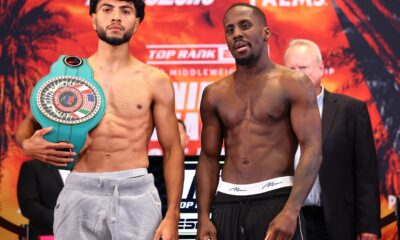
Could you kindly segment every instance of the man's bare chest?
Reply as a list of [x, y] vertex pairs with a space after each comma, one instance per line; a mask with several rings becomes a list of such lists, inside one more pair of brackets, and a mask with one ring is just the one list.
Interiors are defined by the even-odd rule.
[[104, 90], [105, 94], [106, 102], [106, 114], [110, 113], [116, 116], [124, 118], [135, 118], [143, 116], [148, 114], [151, 108], [152, 98], [151, 92], [146, 86], [146, 85], [134, 83], [124, 84], [118, 84], [116, 81], [115, 84], [107, 86]]
[[287, 100], [281, 91], [275, 91], [267, 89], [260, 89], [255, 91], [249, 91], [242, 94], [239, 94], [235, 92], [226, 92], [225, 95], [221, 96], [219, 103], [217, 105], [218, 113], [221, 119], [227, 126], [236, 124], [244, 121], [245, 120], [262, 123], [263, 122], [273, 121], [280, 118], [287, 113], [289, 107], [287, 101]]

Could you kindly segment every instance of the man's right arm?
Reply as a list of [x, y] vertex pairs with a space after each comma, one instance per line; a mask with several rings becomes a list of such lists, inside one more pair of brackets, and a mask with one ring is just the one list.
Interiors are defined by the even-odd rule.
[[28, 114], [19, 125], [16, 131], [16, 139], [17, 145], [18, 143], [20, 147], [23, 148], [23, 141], [29, 138], [33, 135], [35, 131], [41, 129], [40, 125], [38, 123], [33, 116], [32, 112], [30, 110]]
[[30, 112], [20, 124], [17, 129], [16, 134], [16, 140], [17, 142], [23, 150], [25, 155], [32, 157], [33, 159], [37, 159], [41, 161], [55, 166], [64, 167], [70, 162], [72, 161], [71, 157], [77, 155], [73, 152], [69, 152], [61, 151], [59, 150], [66, 149], [72, 149], [74, 145], [67, 143], [63, 142], [57, 143], [52, 143], [44, 140], [43, 136], [50, 132], [53, 128], [46, 128], [40, 129], [40, 126], [35, 119], [31, 112]]
[[199, 224], [198, 228], [197, 239], [209, 239], [216, 240], [216, 230], [210, 219], [210, 214], [212, 202], [217, 188], [219, 172], [219, 160], [223, 137], [222, 136], [222, 128], [215, 106], [215, 100], [213, 100], [210, 91], [210, 86], [205, 89], [203, 93], [200, 109], [201, 117], [203, 125], [201, 136], [201, 145], [202, 149], [199, 160], [196, 172], [196, 192], [198, 207], [198, 214]]

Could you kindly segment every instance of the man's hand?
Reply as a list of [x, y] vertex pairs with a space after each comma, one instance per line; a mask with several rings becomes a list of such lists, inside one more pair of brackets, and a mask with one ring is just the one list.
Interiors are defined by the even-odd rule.
[[166, 240], [178, 240], [178, 231], [179, 213], [177, 216], [169, 215], [167, 214], [160, 224], [155, 233], [154, 240], [161, 240], [159, 239]]
[[370, 233], [358, 233], [357, 236], [357, 240], [378, 240], [378, 236], [376, 234]]
[[197, 236], [197, 240], [217, 240], [217, 231], [214, 225], [209, 219], [204, 219], [206, 220], [201, 220], [198, 225]]
[[295, 233], [297, 224], [297, 220], [298, 214], [289, 213], [283, 209], [274, 219], [270, 224], [270, 225], [267, 232], [265, 240], [291, 240], [293, 237]]
[[49, 128], [45, 128], [38, 130], [29, 138], [23, 141], [21, 146], [26, 156], [30, 156], [35, 159], [37, 159], [45, 163], [60, 167], [64, 167], [68, 163], [73, 161], [72, 157], [76, 155], [76, 153], [71, 151], [61, 151], [67, 149], [73, 149], [73, 145], [65, 142], [56, 143], [52, 143], [47, 141], [43, 139], [43, 136], [50, 132], [52, 129], [50, 126]]

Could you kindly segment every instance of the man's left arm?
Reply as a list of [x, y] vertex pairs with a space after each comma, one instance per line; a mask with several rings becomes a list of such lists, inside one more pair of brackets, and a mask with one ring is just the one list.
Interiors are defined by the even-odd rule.
[[175, 113], [174, 92], [172, 84], [166, 75], [160, 73], [160, 79], [156, 79], [157, 83], [154, 90], [153, 116], [157, 132], [158, 140], [163, 150], [164, 158], [164, 177], [166, 185], [168, 208], [165, 217], [156, 231], [154, 239], [159, 240], [161, 236], [164, 239], [178, 239], [178, 224], [180, 216], [180, 203], [182, 194], [184, 170], [183, 151], [180, 143], [177, 119]]
[[372, 239], [377, 239], [380, 235], [380, 202], [378, 176], [377, 158], [376, 153], [372, 129], [367, 107], [365, 103], [358, 104], [358, 108], [355, 125], [354, 152], [355, 176], [355, 193], [356, 219], [355, 228], [359, 239], [363, 240]]
[[322, 154], [321, 143], [322, 139], [321, 128], [321, 122], [316, 100], [315, 90], [310, 80], [302, 72], [293, 72], [292, 76], [282, 82], [290, 102], [290, 120], [292, 128], [298, 140], [301, 150], [300, 160], [294, 176], [293, 185], [290, 195], [284, 207], [271, 223], [267, 233], [266, 240], [285, 239], [291, 239], [295, 233], [298, 216], [304, 201], [312, 187], [315, 180], [322, 161]]

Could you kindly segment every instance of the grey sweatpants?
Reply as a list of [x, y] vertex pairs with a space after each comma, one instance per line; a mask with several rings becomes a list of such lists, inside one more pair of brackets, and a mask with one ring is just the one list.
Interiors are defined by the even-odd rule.
[[104, 173], [71, 173], [68, 177], [64, 187], [58, 198], [54, 213], [54, 232], [56, 240], [71, 240], [112, 239], [121, 240], [125, 239], [146, 240], [153, 239], [155, 231], [161, 221], [161, 204], [157, 190], [154, 185], [154, 180], [153, 175], [147, 173], [147, 169], [136, 169], [127, 171]]

